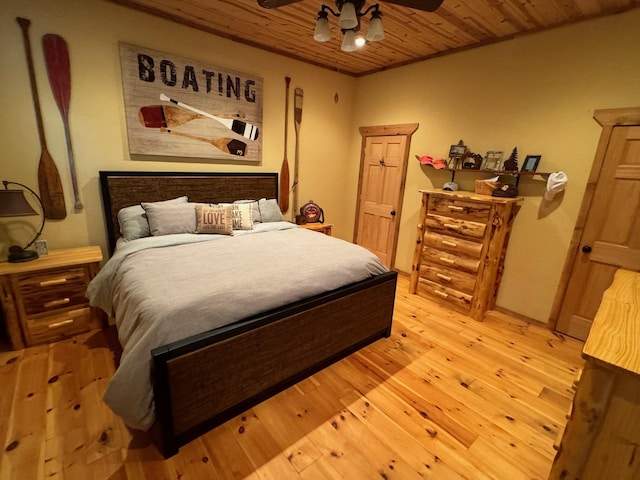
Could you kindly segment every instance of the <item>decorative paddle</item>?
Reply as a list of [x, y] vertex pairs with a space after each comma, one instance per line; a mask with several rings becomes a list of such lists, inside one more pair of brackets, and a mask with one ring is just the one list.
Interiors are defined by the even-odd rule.
[[68, 50], [66, 42], [61, 36], [54, 34], [45, 34], [42, 39], [43, 48], [48, 75], [51, 88], [63, 120], [70, 169], [75, 203], [74, 206], [75, 210], [82, 210], [83, 206], [80, 200], [75, 164], [70, 134], [68, 117], [69, 111], [71, 86], [70, 65]]
[[290, 77], [285, 77], [286, 88], [285, 107], [284, 143], [284, 155], [280, 173], [279, 194], [279, 205], [282, 213], [286, 213], [289, 208], [289, 198], [290, 192], [289, 188], [290, 178], [288, 161], [287, 157], [288, 123], [289, 93]]
[[247, 138], [255, 141], [259, 135], [259, 131], [258, 127], [238, 119], [232, 119], [216, 116], [208, 113], [169, 97], [164, 94], [160, 94], [160, 101], [170, 102], [178, 106], [195, 113], [215, 120], [234, 132]]
[[175, 131], [165, 128], [160, 128], [160, 131], [183, 137], [208, 143], [223, 151], [223, 152], [238, 156], [245, 156], [247, 144], [239, 140], [230, 138], [222, 138], [210, 139], [186, 133]]
[[299, 135], [302, 117], [303, 91], [301, 88], [296, 88], [294, 92], [294, 124], [296, 137], [295, 146], [294, 173], [294, 178], [292, 187], [293, 191], [293, 211], [292, 218], [295, 223], [296, 220], [296, 215], [300, 214], [297, 212], [298, 206], [298, 183], [299, 161]]
[[[206, 117], [203, 115], [192, 113], [178, 107], [167, 105], [150, 105], [139, 108], [138, 117], [141, 124], [147, 128], [171, 128], [186, 124], [191, 121]], [[243, 118], [244, 113], [241, 112], [236, 114], [217, 114], [216, 116], [223, 118]]]
[[41, 148], [41, 154], [38, 169], [38, 176], [39, 190], [44, 210], [44, 215], [46, 219], [51, 219], [58, 220], [66, 218], [66, 207], [64, 198], [64, 194], [58, 170], [54, 161], [47, 149], [42, 117], [39, 101], [30, 42], [28, 32], [31, 21], [25, 18], [18, 17], [16, 20], [22, 29], [34, 105]]

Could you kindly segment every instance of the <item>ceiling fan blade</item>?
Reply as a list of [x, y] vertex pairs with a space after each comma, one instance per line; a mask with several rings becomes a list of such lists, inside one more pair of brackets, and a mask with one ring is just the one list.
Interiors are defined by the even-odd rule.
[[419, 10], [430, 12], [434, 11], [440, 7], [444, 0], [384, 0], [385, 2], [407, 7]]
[[276, 8], [301, 1], [302, 0], [258, 0], [258, 4], [262, 7], [267, 9], [271, 9]]

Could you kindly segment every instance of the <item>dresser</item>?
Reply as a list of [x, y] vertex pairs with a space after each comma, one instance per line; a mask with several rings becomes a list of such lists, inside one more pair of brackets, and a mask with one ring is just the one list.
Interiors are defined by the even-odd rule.
[[410, 291], [445, 304], [478, 320], [482, 320], [487, 310], [493, 308], [501, 278], [510, 232], [522, 198], [501, 198], [461, 191], [452, 192], [438, 190], [421, 190], [422, 200], [411, 274]]
[[575, 382], [576, 390], [564, 432], [559, 432], [559, 438], [554, 446], [557, 450], [549, 478], [555, 480], [579, 479], [584, 480], [636, 480], [640, 478], [640, 273], [621, 269], [616, 272], [612, 285], [605, 291], [583, 349], [584, 367]]
[[85, 294], [88, 283], [98, 272], [102, 254], [99, 246], [88, 246], [76, 248], [53, 250], [35, 260], [21, 263], [0, 262], [0, 285], [1, 301], [8, 335], [13, 349], [56, 341], [90, 329], [101, 327], [105, 319], [104, 315], [97, 309], [90, 307]]

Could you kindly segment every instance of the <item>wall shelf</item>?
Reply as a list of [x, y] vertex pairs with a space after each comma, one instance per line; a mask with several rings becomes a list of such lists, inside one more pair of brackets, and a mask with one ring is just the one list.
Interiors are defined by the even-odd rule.
[[448, 167], [440, 170], [447, 171], [451, 172], [451, 181], [454, 182], [456, 173], [459, 172], [479, 173], [493, 176], [506, 175], [508, 174], [516, 176], [516, 185], [519, 185], [520, 176], [528, 176], [532, 177], [538, 175], [548, 178], [551, 172], [527, 171], [511, 171], [499, 170], [471, 169], [453, 169]]

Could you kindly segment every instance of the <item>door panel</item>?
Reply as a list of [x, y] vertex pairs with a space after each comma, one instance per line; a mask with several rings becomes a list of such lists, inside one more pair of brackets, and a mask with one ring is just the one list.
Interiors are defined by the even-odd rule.
[[358, 225], [358, 229], [356, 233], [356, 243], [365, 247], [378, 256], [387, 267], [391, 267], [395, 238], [395, 227], [397, 206], [400, 201], [400, 187], [403, 181], [403, 165], [402, 156], [406, 148], [406, 136], [389, 136], [367, 137], [365, 143], [362, 184]]
[[590, 325], [599, 307], [604, 290], [609, 287], [618, 268], [640, 271], [640, 126], [618, 126], [613, 127], [593, 196], [593, 200], [586, 219], [580, 244], [570, 272], [566, 290], [556, 325], [556, 330], [578, 338], [586, 338]]

